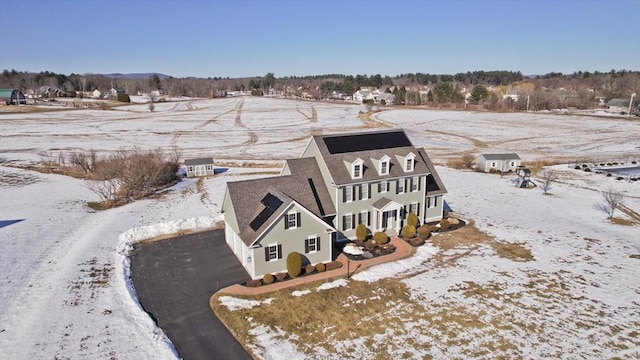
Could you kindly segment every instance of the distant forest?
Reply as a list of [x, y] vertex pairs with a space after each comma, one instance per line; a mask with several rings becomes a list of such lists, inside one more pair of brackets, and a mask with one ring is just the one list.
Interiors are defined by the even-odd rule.
[[[259, 93], [267, 93], [270, 89], [277, 94], [294, 97], [302, 95], [318, 99], [327, 99], [335, 92], [349, 96], [362, 87], [374, 87], [396, 94], [396, 105], [415, 105], [433, 103], [458, 103], [466, 101], [463, 93], [470, 92], [472, 104], [480, 104], [491, 109], [524, 109], [523, 99], [527, 97], [533, 109], [570, 107], [583, 108], [595, 108], [598, 100], [607, 101], [614, 98], [629, 99], [632, 93], [640, 94], [640, 71], [612, 70], [608, 72], [577, 71], [572, 74], [552, 73], [534, 76], [524, 76], [520, 71], [477, 71], [453, 74], [405, 73], [393, 77], [379, 75], [354, 75], [333, 74], [306, 76], [289, 76], [278, 78], [273, 73], [249, 78], [190, 78], [161, 77], [151, 73], [147, 78], [140, 74], [128, 78], [121, 74], [114, 76], [95, 74], [58, 74], [47, 71], [35, 73], [4, 69], [0, 75], [0, 88], [17, 88], [26, 93], [30, 89], [36, 90], [44, 86], [63, 90], [68, 96], [77, 97], [81, 91], [92, 91], [96, 89], [104, 92], [112, 88], [119, 88], [132, 95], [161, 89], [166, 96], [212, 97], [221, 96], [229, 92], [259, 90]], [[507, 95], [518, 95], [506, 100]]]

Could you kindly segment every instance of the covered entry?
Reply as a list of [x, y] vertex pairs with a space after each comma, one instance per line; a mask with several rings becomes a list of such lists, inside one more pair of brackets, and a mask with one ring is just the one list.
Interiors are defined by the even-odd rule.
[[385, 197], [383, 197], [373, 204], [374, 212], [373, 218], [374, 222], [373, 226], [376, 231], [379, 231], [385, 229], [389, 230], [400, 231], [402, 212], [403, 206], [400, 204]]

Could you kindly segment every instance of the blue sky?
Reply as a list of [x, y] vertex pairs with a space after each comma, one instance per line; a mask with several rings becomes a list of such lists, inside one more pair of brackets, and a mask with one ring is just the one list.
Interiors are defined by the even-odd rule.
[[605, 72], [614, 69], [640, 70], [640, 0], [511, 0], [450, 0], [341, 1], [289, 0], [240, 1], [170, 0], [138, 1], [107, 0], [75, 0], [21, 1], [0, 0], [0, 69], [40, 72], [45, 70], [63, 74], [156, 72], [179, 77], [237, 77], [260, 76], [272, 71], [276, 77], [330, 74], [379, 74], [393, 76], [401, 73], [416, 72], [446, 74], [478, 70], [514, 70], [526, 75], [553, 72], [571, 73], [580, 70]]

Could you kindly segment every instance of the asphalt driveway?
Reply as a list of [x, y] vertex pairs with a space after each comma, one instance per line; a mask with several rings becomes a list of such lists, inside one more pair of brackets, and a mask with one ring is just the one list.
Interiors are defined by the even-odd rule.
[[131, 272], [132, 280], [140, 302], [145, 310], [155, 319], [157, 324], [168, 336], [184, 360], [237, 359], [252, 359], [249, 355], [213, 313], [209, 306], [209, 297], [220, 288], [250, 280], [249, 276], [224, 241], [224, 230], [214, 230], [171, 239], [136, 245], [134, 254], [131, 259]]

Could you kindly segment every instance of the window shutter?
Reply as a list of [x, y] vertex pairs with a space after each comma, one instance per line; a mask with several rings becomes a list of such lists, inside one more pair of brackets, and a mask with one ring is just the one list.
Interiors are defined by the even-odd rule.
[[282, 244], [278, 244], [277, 247], [277, 258], [280, 259], [282, 258]]
[[355, 228], [355, 214], [350, 215], [352, 216], [352, 223], [351, 221], [352, 227], [351, 227], [352, 229]]
[[417, 188], [419, 192], [421, 189], [421, 179], [420, 177], [416, 178], [418, 179], [418, 183]]
[[362, 223], [362, 213], [359, 213], [358, 216], [358, 224]]
[[362, 191], [362, 185], [357, 185], [359, 186], [355, 187], [358, 194], [358, 200], [362, 200], [363, 199], [362, 194], [363, 196]]
[[382, 182], [378, 183], [378, 193], [381, 193], [382, 191]]
[[346, 227], [346, 215], [343, 215], [342, 223], [343, 227], [343, 230], [347, 230]]
[[367, 212], [367, 225], [370, 226], [371, 222], [371, 212]]
[[269, 260], [269, 248], [268, 246], [264, 248], [265, 252], [265, 261], [268, 262]]
[[438, 205], [437, 199], [439, 198], [435, 197], [434, 198], [434, 207], [437, 207]]
[[285, 214], [284, 217], [284, 224], [285, 230], [288, 229], [289, 229], [289, 227], [288, 214]]
[[301, 227], [301, 216], [300, 212], [297, 212], [296, 215], [296, 225], [297, 227]]
[[401, 179], [398, 179], [396, 185], [396, 194], [399, 194], [400, 192], [400, 183]]
[[319, 251], [321, 250], [320, 245], [320, 237], [317, 237], [316, 240], [316, 250]]
[[347, 187], [344, 187], [343, 190], [343, 202], [346, 202], [347, 197], [346, 195], [347, 191]]
[[409, 189], [412, 190], [414, 185], [414, 181], [413, 177], [409, 179]]
[[416, 205], [416, 215], [419, 216], [420, 216], [420, 205], [418, 202]]
[[307, 239], [309, 238], [305, 239], [305, 253], [309, 253], [309, 239]]

